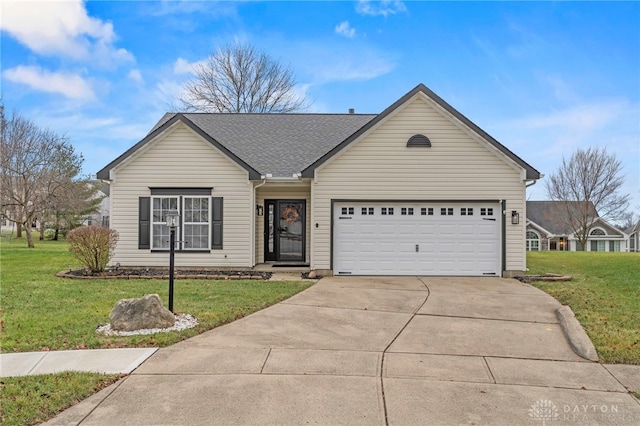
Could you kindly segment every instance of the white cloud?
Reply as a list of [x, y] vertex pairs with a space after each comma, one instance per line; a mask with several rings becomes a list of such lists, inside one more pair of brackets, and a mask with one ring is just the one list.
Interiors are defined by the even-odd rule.
[[375, 78], [388, 73], [394, 69], [396, 65], [388, 53], [363, 46], [346, 46], [332, 45], [331, 47], [315, 44], [311, 46], [301, 46], [306, 53], [304, 62], [298, 66], [311, 76], [314, 85], [340, 81], [363, 81]]
[[192, 72], [192, 69], [193, 65], [186, 60], [180, 57], [174, 62], [173, 69], [174, 74], [188, 74]]
[[343, 21], [335, 27], [335, 33], [344, 36], [348, 38], [354, 38], [356, 34], [356, 30], [350, 26], [349, 22], [347, 21]]
[[174, 62], [173, 67], [173, 73], [177, 75], [188, 74], [193, 74], [194, 67], [198, 67], [207, 64], [207, 58], [198, 61], [192, 62], [187, 61], [187, 60], [180, 57]]
[[386, 0], [380, 1], [360, 0], [356, 6], [356, 11], [361, 14], [375, 16], [386, 16], [393, 15], [407, 11], [406, 5], [401, 0]]
[[196, 14], [201, 15], [206, 15], [216, 17], [235, 16], [237, 12], [236, 2], [222, 1], [204, 1], [182, 0], [162, 0], [158, 2], [149, 3], [153, 9], [147, 13], [155, 16], [178, 15]]
[[133, 81], [140, 84], [143, 84], [144, 82], [142, 75], [139, 69], [131, 69], [128, 74], [128, 78]]
[[37, 54], [55, 56], [68, 57], [78, 61], [91, 60], [101, 66], [110, 66], [114, 63], [133, 60], [131, 53], [124, 49], [113, 47], [116, 36], [112, 24], [89, 16], [82, 0], [70, 1], [44, 1], [35, 3], [31, 1], [14, 1], [2, 2], [2, 20], [0, 24], [0, 28]]
[[51, 72], [35, 66], [18, 66], [13, 68], [5, 70], [2, 75], [8, 80], [17, 83], [24, 84], [36, 90], [49, 93], [58, 93], [72, 99], [83, 100], [94, 100], [96, 96], [90, 84], [78, 74], [67, 73], [63, 72]]

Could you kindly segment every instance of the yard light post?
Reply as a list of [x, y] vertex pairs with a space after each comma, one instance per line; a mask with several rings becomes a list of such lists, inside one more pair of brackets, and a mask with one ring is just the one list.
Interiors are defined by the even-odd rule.
[[174, 266], [175, 244], [175, 236], [176, 228], [178, 225], [180, 215], [176, 213], [168, 213], [166, 216], [166, 224], [170, 229], [170, 242], [169, 273], [169, 285], [168, 308], [173, 314], [173, 304], [174, 282]]

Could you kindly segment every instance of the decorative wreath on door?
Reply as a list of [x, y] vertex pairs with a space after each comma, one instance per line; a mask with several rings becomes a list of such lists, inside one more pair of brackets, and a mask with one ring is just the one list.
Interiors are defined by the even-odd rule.
[[298, 210], [294, 207], [287, 207], [283, 212], [282, 216], [281, 216], [283, 220], [290, 224], [294, 223], [299, 221], [299, 214]]

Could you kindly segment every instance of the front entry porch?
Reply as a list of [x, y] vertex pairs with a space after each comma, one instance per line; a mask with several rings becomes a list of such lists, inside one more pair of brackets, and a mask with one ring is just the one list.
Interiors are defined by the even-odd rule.
[[306, 200], [265, 200], [264, 247], [264, 258], [265, 262], [276, 262], [276, 268], [280, 264], [294, 264], [299, 263], [304, 264], [306, 248], [306, 229], [305, 222]]

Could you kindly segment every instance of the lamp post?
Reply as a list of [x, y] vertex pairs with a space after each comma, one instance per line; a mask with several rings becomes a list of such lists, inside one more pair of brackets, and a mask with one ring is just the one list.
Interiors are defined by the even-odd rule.
[[169, 285], [168, 308], [173, 314], [173, 304], [174, 282], [174, 266], [175, 244], [175, 232], [179, 222], [179, 214], [175, 213], [168, 213], [166, 216], [166, 224], [170, 229], [170, 246], [169, 269]]

